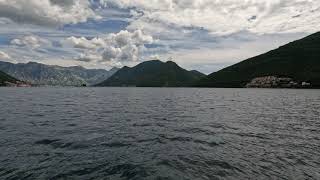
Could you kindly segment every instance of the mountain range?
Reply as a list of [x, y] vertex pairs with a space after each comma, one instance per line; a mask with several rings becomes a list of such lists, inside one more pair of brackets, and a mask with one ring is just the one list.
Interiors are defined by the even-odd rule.
[[205, 87], [223, 87], [230, 88], [255, 87], [297, 87], [305, 85], [311, 86], [314, 88], [320, 88], [320, 32], [318, 32], [302, 39], [293, 42], [266, 53], [246, 60], [211, 74], [197, 82], [194, 86]]
[[142, 63], [133, 68], [125, 67], [120, 70], [108, 79], [96, 86], [137, 86], [142, 87], [146, 86], [157, 87], [187, 87], [185, 86], [202, 87], [233, 88], [255, 87], [256, 88], [320, 88], [320, 32], [285, 45], [264, 54], [248, 59], [207, 76], [196, 71], [188, 71], [183, 69], [173, 62], [164, 63], [160, 61], [150, 61]]
[[127, 67], [124, 67], [115, 73], [115, 74], [105, 81], [96, 85], [97, 86], [123, 86], [146, 87], [186, 87], [190, 86], [205, 76], [205, 75], [197, 71], [188, 71], [180, 67], [175, 63], [171, 61], [164, 62], [157, 60], [153, 60], [151, 61], [147, 61], [140, 64], [136, 66], [131, 68]]
[[119, 68], [114, 68], [109, 71], [102, 69], [86, 69], [80, 66], [68, 67], [64, 67], [48, 65], [38, 63], [34, 62], [31, 62], [24, 64], [23, 63], [15, 64], [7, 62], [0, 62], [0, 70], [13, 77], [20, 80], [36, 85], [62, 86], [76, 86], [91, 85], [96, 84], [103, 81], [107, 79], [116, 72]]
[[96, 69], [86, 69], [79, 66], [69, 67], [51, 66], [32, 62], [25, 64], [14, 64], [6, 62], [0, 62], [0, 78], [0, 83], [20, 80], [34, 84], [47, 85], [70, 86], [94, 85], [95, 86], [125, 86], [148, 87], [206, 87], [229, 88], [259, 87], [268, 88], [320, 88], [320, 32], [293, 42], [261, 55], [248, 59], [207, 76], [197, 71], [189, 71], [182, 68], [172, 61], [164, 62], [157, 60], [143, 62], [132, 68], [126, 66], [120, 69], [114, 68], [109, 71]]

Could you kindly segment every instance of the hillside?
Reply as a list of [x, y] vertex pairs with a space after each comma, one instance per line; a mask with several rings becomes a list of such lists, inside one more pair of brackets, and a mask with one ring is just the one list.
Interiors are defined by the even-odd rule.
[[12, 83], [16, 83], [18, 80], [12, 77], [1, 71], [0, 72], [0, 86], [5, 86], [6, 84], [6, 82]]
[[184, 87], [189, 86], [201, 78], [206, 76], [196, 71], [188, 71], [180, 67], [175, 63], [171, 61], [165, 63], [158, 60], [155, 60], [144, 62], [132, 68], [124, 67], [108, 79], [105, 81], [95, 86], [125, 86], [148, 87]]
[[233, 88], [244, 87], [255, 78], [272, 76], [275, 77], [289, 78], [298, 83], [306, 82], [311, 83], [312, 88], [320, 88], [320, 33], [316, 33], [307, 37], [288, 44], [264, 54], [246, 60], [217, 72], [213, 73], [197, 82], [195, 86], [204, 87], [222, 87]]
[[54, 66], [31, 62], [24, 64], [20, 63], [16, 64], [5, 62], [0, 62], [0, 70], [18, 79], [34, 84], [41, 85], [64, 86], [80, 86], [84, 84], [89, 85], [96, 84], [103, 81], [108, 78], [115, 73], [119, 69], [115, 68], [109, 71], [101, 69], [86, 69], [82, 67], [78, 66], [70, 67], [66, 67]]

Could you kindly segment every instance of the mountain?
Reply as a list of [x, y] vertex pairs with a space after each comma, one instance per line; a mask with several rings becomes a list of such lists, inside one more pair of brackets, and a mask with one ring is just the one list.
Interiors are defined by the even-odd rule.
[[[260, 84], [263, 87], [278, 87], [276, 83], [283, 84], [280, 87], [293, 86], [301, 86], [306, 85], [311, 86], [314, 88], [320, 88], [320, 32], [311, 35], [300, 40], [295, 41], [264, 54], [246, 60], [217, 72], [213, 73], [197, 82], [195, 86], [206, 87], [218, 87], [235, 88], [248, 86], [249, 87], [259, 87]], [[282, 81], [287, 81], [288, 83], [284, 82]]]
[[78, 66], [70, 67], [65, 67], [46, 65], [34, 62], [30, 62], [25, 64], [22, 63], [16, 64], [5, 62], [0, 62], [0, 70], [18, 79], [35, 84], [40, 85], [63, 86], [81, 86], [85, 84], [90, 85], [96, 84], [103, 81], [108, 78], [115, 73], [119, 69], [114, 68], [109, 71], [101, 69], [86, 69], [82, 67]]
[[157, 60], [153, 60], [151, 61], [147, 61], [140, 64], [136, 66], [131, 68], [127, 67], [124, 67], [117, 72], [107, 80], [95, 86], [125, 86], [148, 87], [184, 87], [189, 86], [201, 78], [205, 76], [205, 75], [199, 72], [195, 71], [188, 71], [180, 67], [175, 63], [171, 61], [165, 63], [161, 61]]
[[6, 84], [7, 82], [12, 83], [16, 83], [18, 80], [12, 77], [1, 71], [0, 72], [0, 86], [6, 86]]

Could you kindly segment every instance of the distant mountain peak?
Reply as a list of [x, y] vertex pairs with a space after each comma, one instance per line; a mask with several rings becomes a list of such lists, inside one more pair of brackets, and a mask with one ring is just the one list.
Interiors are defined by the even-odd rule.
[[138, 65], [149, 64], [159, 64], [164, 63], [162, 61], [158, 60], [150, 60], [142, 62]]
[[131, 68], [126, 66], [121, 69], [107, 80], [97, 85], [98, 86], [128, 86], [149, 87], [181, 87], [190, 86], [194, 82], [206, 75], [189, 71], [188, 71], [180, 67], [175, 63], [171, 61], [167, 62], [163, 62], [159, 60], [153, 60], [147, 61], [141, 63], [136, 66]]
[[26, 63], [19, 63], [22, 64], [40, 64], [42, 63], [38, 63], [33, 61], [30, 61]]
[[173, 61], [168, 61], [165, 63], [170, 64], [175, 64], [178, 65]]

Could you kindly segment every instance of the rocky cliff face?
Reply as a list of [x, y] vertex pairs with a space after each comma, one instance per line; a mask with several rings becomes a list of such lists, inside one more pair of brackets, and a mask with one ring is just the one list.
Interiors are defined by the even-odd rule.
[[310, 88], [311, 86], [311, 84], [307, 82], [297, 82], [292, 79], [293, 78], [283, 77], [270, 76], [266, 76], [264, 77], [259, 77], [252, 79], [247, 85], [246, 83], [246, 88]]

